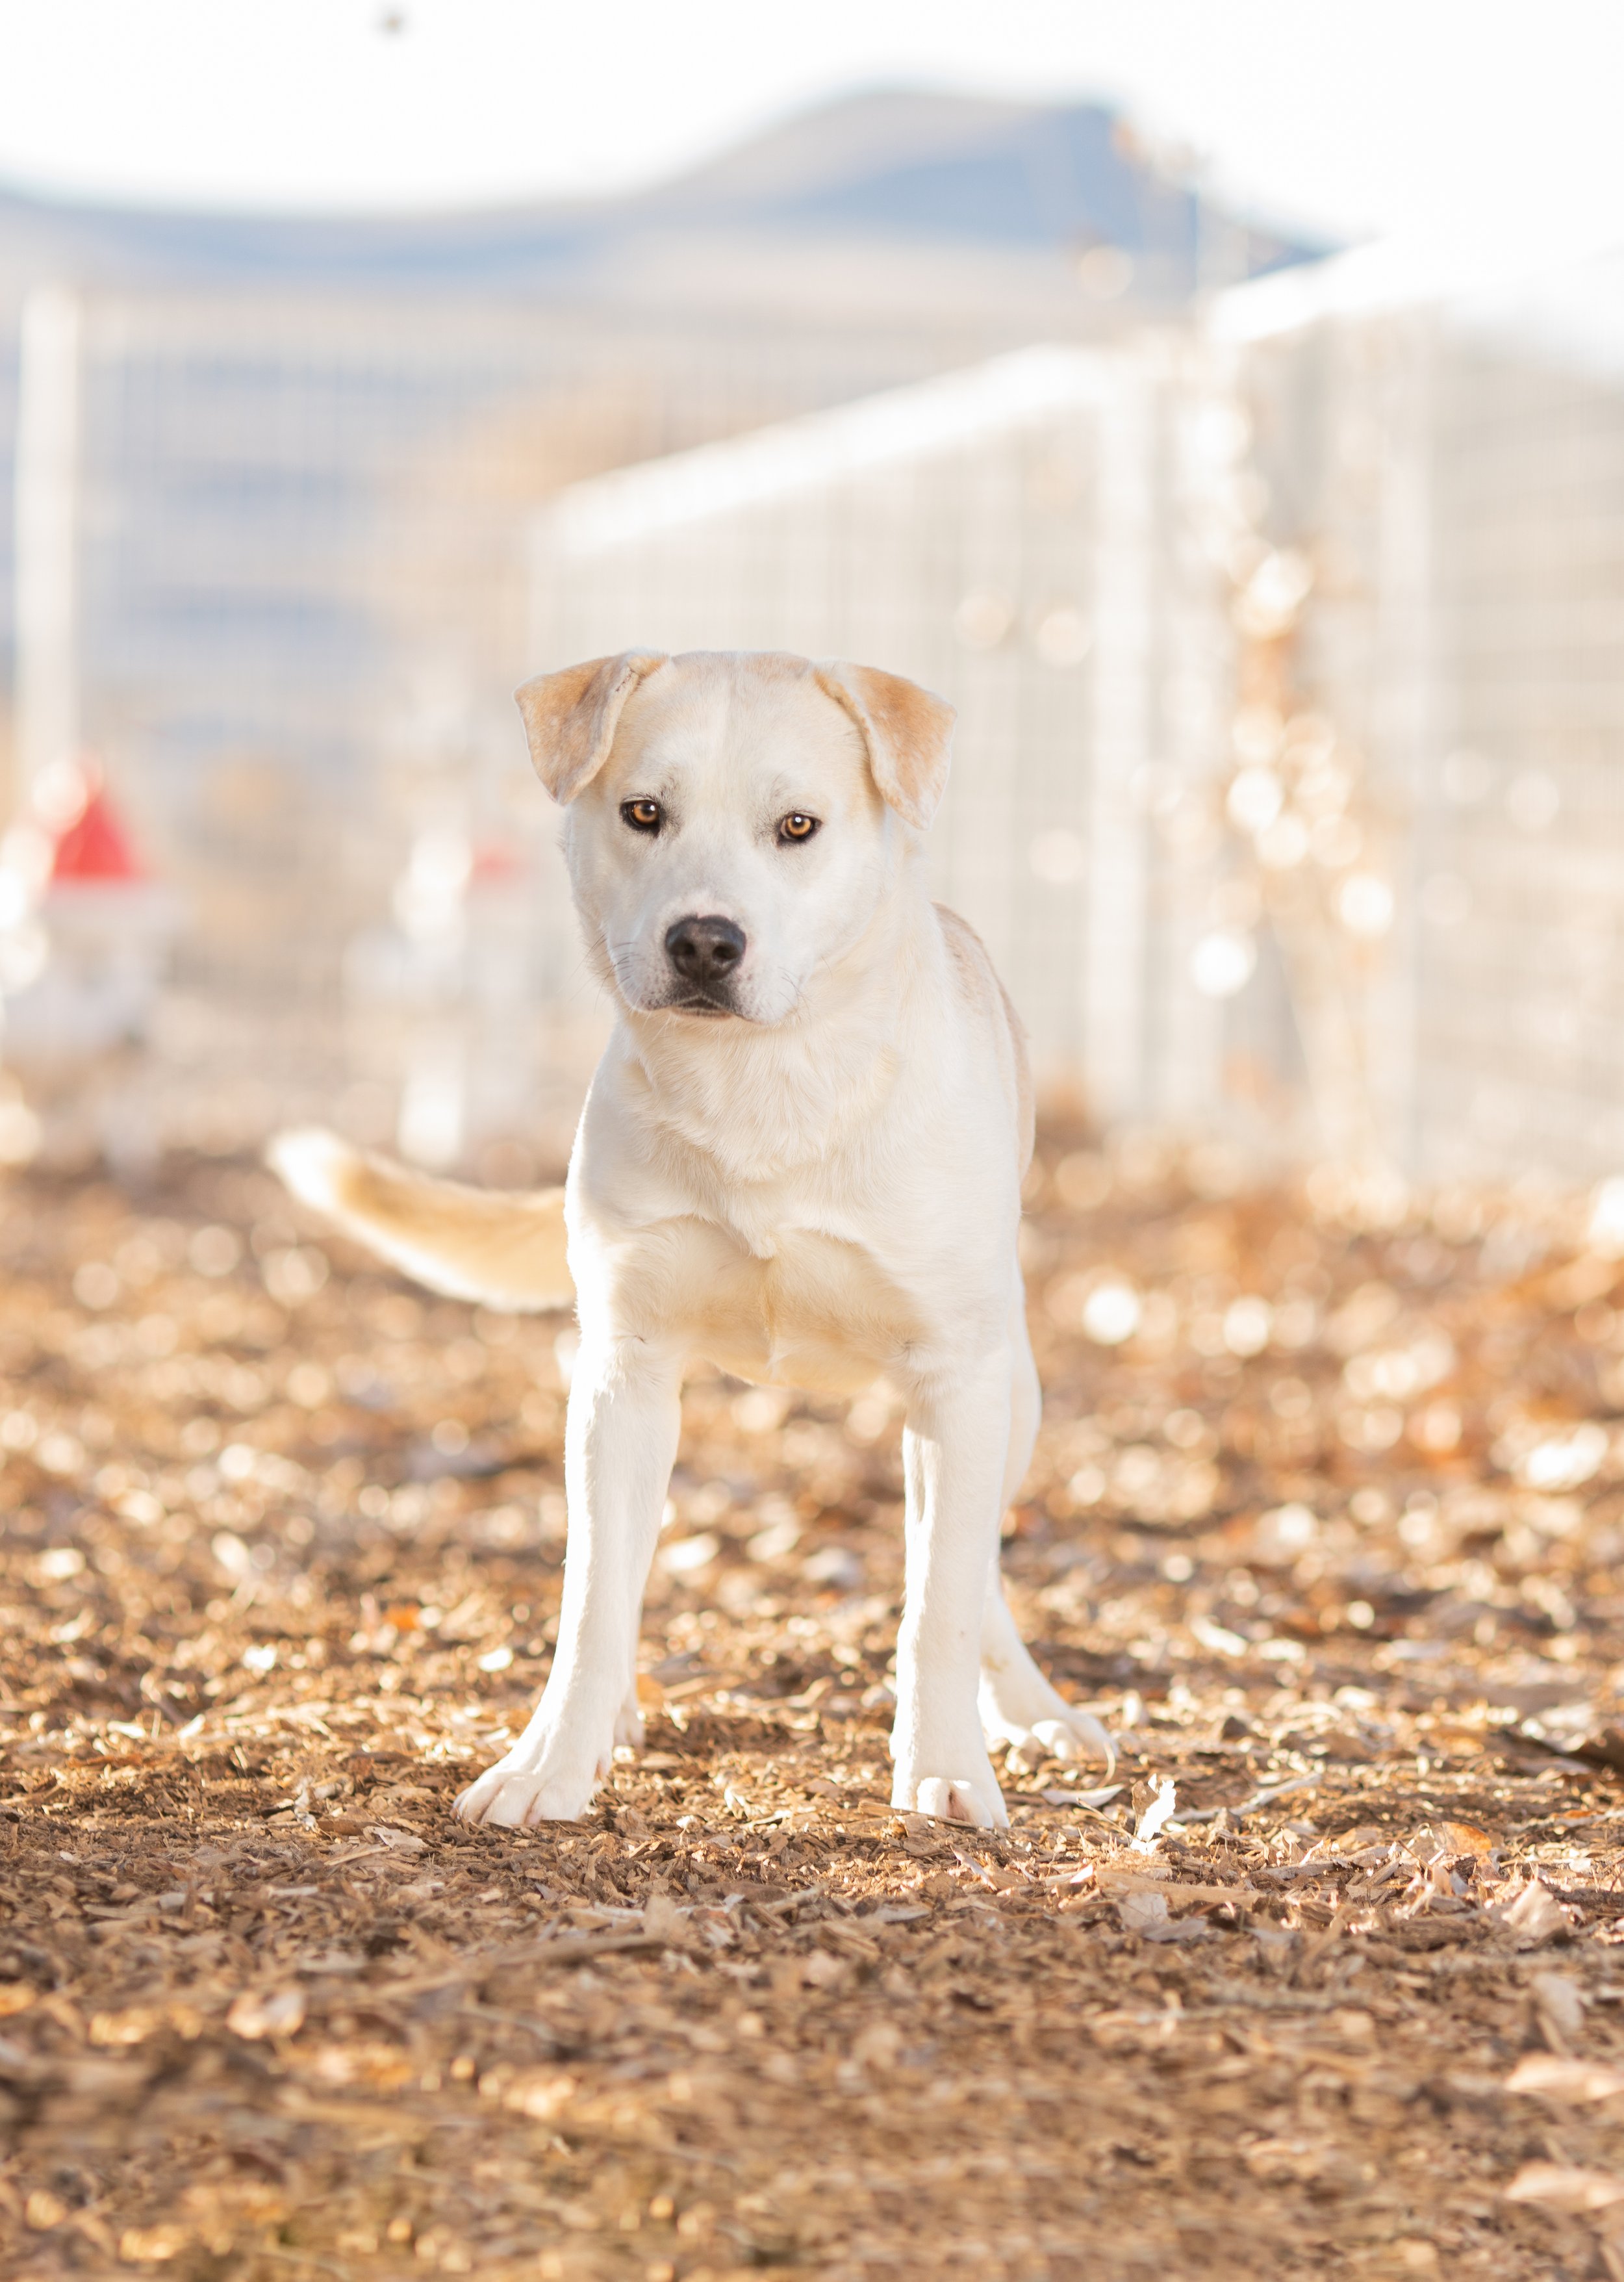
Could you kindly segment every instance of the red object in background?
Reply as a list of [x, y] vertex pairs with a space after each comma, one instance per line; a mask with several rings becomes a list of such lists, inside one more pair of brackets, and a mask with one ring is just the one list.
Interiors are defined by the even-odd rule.
[[57, 842], [51, 872], [51, 884], [138, 881], [146, 876], [125, 829], [103, 788], [93, 791], [76, 820], [64, 831]]
[[514, 877], [521, 869], [520, 858], [512, 849], [495, 843], [482, 843], [474, 850], [469, 874], [471, 884], [484, 886], [499, 884]]

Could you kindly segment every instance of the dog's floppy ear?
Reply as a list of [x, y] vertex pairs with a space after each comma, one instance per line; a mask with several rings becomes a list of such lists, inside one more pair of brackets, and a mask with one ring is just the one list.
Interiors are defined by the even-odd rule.
[[849, 714], [863, 738], [875, 785], [886, 803], [912, 827], [924, 831], [932, 819], [947, 782], [955, 709], [943, 700], [903, 678], [874, 669], [844, 663], [824, 663], [813, 668], [819, 685]]
[[624, 703], [644, 678], [666, 660], [664, 653], [635, 650], [584, 663], [529, 680], [516, 693], [534, 766], [547, 791], [561, 804], [566, 804], [594, 778], [607, 759]]

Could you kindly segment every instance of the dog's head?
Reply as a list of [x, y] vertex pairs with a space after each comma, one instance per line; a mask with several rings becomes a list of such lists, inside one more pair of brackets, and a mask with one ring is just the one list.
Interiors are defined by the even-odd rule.
[[634, 650], [537, 678], [517, 693], [535, 764], [545, 787], [568, 811], [566, 843], [576, 897], [626, 1005], [639, 1012], [777, 1024], [795, 1012], [812, 977], [857, 941], [938, 804], [947, 775], [953, 709], [912, 683], [871, 669], [766, 653], [692, 653], [673, 657]]

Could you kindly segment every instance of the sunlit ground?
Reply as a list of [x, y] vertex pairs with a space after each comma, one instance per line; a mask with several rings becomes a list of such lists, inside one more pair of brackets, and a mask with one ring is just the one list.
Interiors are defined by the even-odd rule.
[[1051, 1136], [1033, 1182], [1027, 1254], [1047, 1423], [1007, 1556], [1020, 1620], [1056, 1681], [1122, 1735], [1115, 1793], [1098, 1766], [1007, 1767], [1012, 1830], [999, 1839], [889, 1812], [885, 1736], [901, 1567], [898, 1419], [878, 1397], [845, 1410], [698, 1381], [643, 1633], [649, 1742], [584, 1822], [515, 1837], [452, 1821], [452, 1795], [516, 1729], [546, 1672], [564, 1541], [560, 1448], [568, 1333], [424, 1299], [299, 1222], [262, 1173], [201, 1163], [153, 1195], [15, 1183], [0, 1220], [5, 1566], [0, 2078], [12, 2138], [0, 2186], [8, 2274], [149, 2269], [189, 2278], [384, 2275], [1214, 2277], [1272, 2275], [1624, 2275], [1624, 1853], [1613, 1675], [1624, 1680], [1624, 1325], [1617, 1263], [1584, 1249], [1581, 1204], [1343, 1184], [1239, 1195], [1226, 1160], [1136, 1144], [1110, 1158]]

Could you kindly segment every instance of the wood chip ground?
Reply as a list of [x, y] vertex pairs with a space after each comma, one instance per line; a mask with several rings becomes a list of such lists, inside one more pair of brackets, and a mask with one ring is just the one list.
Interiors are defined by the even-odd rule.
[[890, 1812], [885, 1737], [901, 1568], [899, 1420], [883, 1396], [842, 1409], [696, 1379], [642, 1638], [648, 1736], [583, 1823], [517, 1835], [461, 1827], [452, 1798], [518, 1727], [548, 1668], [563, 1548], [561, 1433], [568, 1333], [423, 1298], [299, 1221], [259, 1169], [199, 1160], [143, 1189], [15, 1177], [0, 1203], [4, 1576], [0, 1582], [0, 2271], [20, 2281], [115, 2271], [246, 2282], [452, 2273], [507, 2278], [1068, 2278], [1624, 2277], [1624, 1283], [1586, 1244], [1579, 1199], [1334, 1179], [1242, 1193], [1221, 1156], [1048, 1135], [1033, 1179], [1026, 1254], [1047, 1409], [1039, 1458], [1006, 1548], [1013, 1601], [1048, 1669], [1123, 1738], [1114, 1797], [1099, 1766], [1008, 1766], [1011, 1830], [995, 1837]]

